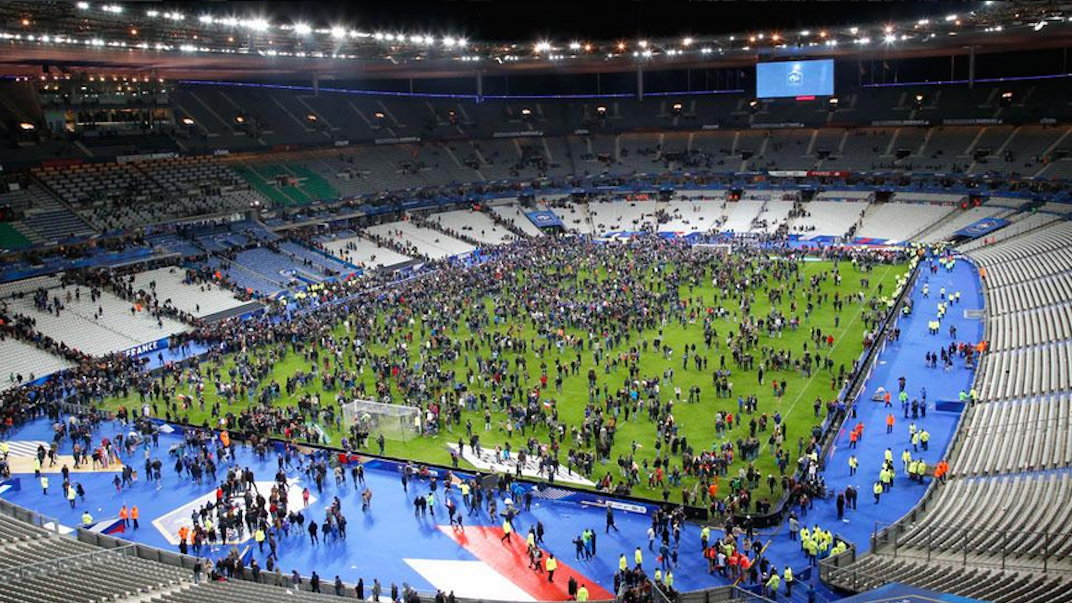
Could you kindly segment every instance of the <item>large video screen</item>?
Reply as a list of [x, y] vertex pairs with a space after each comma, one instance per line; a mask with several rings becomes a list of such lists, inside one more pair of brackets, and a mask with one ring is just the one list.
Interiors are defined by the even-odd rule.
[[800, 96], [830, 96], [834, 94], [834, 60], [785, 61], [758, 63], [756, 69], [756, 96], [760, 98], [795, 97]]

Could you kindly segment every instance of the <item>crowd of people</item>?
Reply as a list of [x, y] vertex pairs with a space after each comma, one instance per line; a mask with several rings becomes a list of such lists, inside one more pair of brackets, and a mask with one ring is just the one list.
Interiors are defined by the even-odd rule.
[[[775, 397], [787, 394], [787, 376], [826, 371], [831, 377], [831, 401], [857, 368], [832, 362], [833, 335], [808, 324], [820, 307], [839, 313], [853, 303], [868, 330], [878, 327], [886, 308], [877, 295], [823, 291], [825, 283], [842, 281], [850, 264], [865, 280], [872, 265], [904, 259], [900, 252], [851, 250], [825, 252], [836, 264], [828, 271], [804, 276], [802, 257], [789, 250], [748, 250], [716, 256], [652, 237], [613, 247], [575, 238], [524, 241], [493, 251], [485, 262], [468, 268], [442, 262], [401, 283], [383, 275], [323, 286], [301, 301], [273, 307], [251, 322], [227, 320], [174, 336], [173, 348], [195, 342], [209, 347], [204, 357], [164, 363], [154, 374], [142, 371], [143, 360], [120, 355], [89, 359], [43, 383], [2, 393], [3, 430], [43, 413], [58, 417], [61, 402], [91, 407], [114, 395], [138, 400], [118, 416], [131, 421], [146, 415], [226, 430], [263, 448], [267, 436], [318, 442], [324, 434], [316, 425], [341, 428], [340, 404], [354, 398], [421, 407], [422, 430], [465, 429], [459, 455], [493, 441], [511, 459], [537, 458], [551, 480], [559, 464], [593, 479], [600, 489], [626, 494], [643, 484], [669, 503], [675, 488], [675, 504], [703, 506], [734, 535], [738, 516], [769, 511], [777, 487], [798, 498], [822, 493], [814, 468], [820, 432], [792, 433], [778, 409], [764, 409], [750, 390], [771, 378]], [[345, 517], [330, 513], [319, 523], [284, 505], [285, 480], [263, 496], [250, 491], [251, 476], [231, 468], [222, 479], [216, 472], [228, 453], [207, 431], [177, 454], [174, 467], [193, 479], [219, 482], [217, 503], [200, 511], [181, 542], [195, 555], [206, 543], [225, 542], [246, 530], [272, 551], [272, 540], [303, 529], [313, 538], [345, 538]], [[713, 402], [711, 430], [720, 422], [724, 443], [712, 448], [677, 422], [674, 405]], [[565, 380], [575, 377], [587, 381], [583, 417], [560, 407]], [[651, 443], [624, 442], [616, 435], [624, 424], [647, 424]], [[711, 384], [683, 390], [674, 384], [674, 371], [707, 374]], [[799, 350], [778, 344], [783, 332], [809, 328], [808, 340]], [[659, 374], [645, 374], [643, 359], [653, 356], [682, 363]], [[637, 596], [651, 586], [626, 570], [617, 580]], [[684, 346], [666, 340], [665, 329], [690, 329], [695, 338]], [[766, 452], [779, 475], [761, 473], [755, 464]], [[280, 378], [276, 366], [296, 357], [301, 368]], [[660, 588], [672, 589], [672, 569], [660, 567]], [[768, 580], [780, 572], [761, 563], [754, 578]], [[321, 479], [329, 468], [312, 463], [305, 467]], [[763, 314], [752, 313], [762, 295], [770, 305]], [[356, 449], [359, 438], [348, 437], [341, 446]], [[694, 290], [708, 286], [715, 292], [705, 298]], [[669, 522], [655, 534], [674, 534]], [[666, 564], [678, 546], [659, 556]], [[619, 470], [605, 470], [611, 460]]]
[[[275, 308], [252, 326], [232, 319], [175, 336], [177, 346], [191, 341], [211, 346], [206, 357], [167, 365], [156, 375], [141, 372], [137, 361], [123, 357], [86, 360], [80, 367], [39, 386], [6, 392], [8, 413], [25, 412], [41, 402], [66, 400], [84, 404], [133, 393], [153, 415], [183, 422], [202, 409], [212, 416], [210, 426], [315, 441], [320, 436], [309, 424], [339, 425], [338, 404], [356, 398], [422, 406], [437, 428], [465, 425], [469, 446], [497, 436], [472, 429], [473, 420], [508, 436], [516, 432], [529, 440], [520, 447], [531, 458], [553, 460], [596, 478], [605, 489], [626, 492], [645, 482], [669, 498], [671, 487], [680, 488], [682, 503], [710, 505], [721, 513], [753, 510], [752, 490], [762, 476], [747, 466], [730, 475], [738, 460], [755, 461], [760, 448], [769, 448], [783, 477], [808, 446], [808, 434], [799, 434], [796, 455], [789, 450], [787, 425], [778, 412], [765, 412], [741, 389], [745, 371], [754, 371], [762, 385], [766, 374], [827, 370], [838, 388], [856, 367], [833, 366], [828, 352], [834, 340], [817, 328], [811, 328], [810, 344], [798, 351], [776, 345], [782, 331], [801, 328], [820, 304], [838, 311], [847, 303], [861, 304], [863, 324], [873, 329], [885, 308], [873, 297], [819, 293], [825, 279], [842, 279], [840, 272], [800, 277], [800, 258], [736, 254], [716, 259], [684, 246], [653, 239], [621, 249], [572, 240], [520, 242], [481, 265], [466, 269], [445, 265], [427, 276], [392, 285], [381, 278], [327, 286], [296, 308]], [[696, 446], [675, 422], [673, 405], [686, 402], [680, 387], [673, 389], [673, 369], [660, 375], [642, 375], [642, 360], [649, 355], [681, 358], [681, 370], [710, 372], [712, 389], [696, 387], [688, 392], [689, 403], [712, 396], [738, 400], [737, 408], [717, 411], [725, 431], [747, 426], [747, 434], [714, 450]], [[613, 447], [620, 423], [650, 419], [658, 454], [652, 459]], [[564, 380], [587, 372], [587, 403], [582, 421], [564, 421], [558, 409]], [[695, 329], [695, 342], [674, 349], [656, 333], [674, 324]], [[278, 382], [275, 366], [298, 355], [304, 367]], [[715, 300], [690, 297], [680, 291], [711, 283], [716, 289]], [[856, 252], [849, 259], [863, 266], [899, 258]], [[773, 306], [767, 316], [750, 315], [757, 294], [768, 296]], [[731, 501], [713, 498], [720, 478], [731, 482]], [[455, 303], [467, 299], [492, 299], [494, 310]], [[599, 463], [614, 460], [621, 471], [595, 475]], [[791, 300], [776, 284], [785, 282], [808, 301]], [[774, 382], [775, 394], [785, 395], [785, 377]], [[297, 393], [308, 384], [320, 385], [318, 393]], [[732, 314], [728, 327], [718, 319]], [[534, 355], [540, 366], [528, 366]]]

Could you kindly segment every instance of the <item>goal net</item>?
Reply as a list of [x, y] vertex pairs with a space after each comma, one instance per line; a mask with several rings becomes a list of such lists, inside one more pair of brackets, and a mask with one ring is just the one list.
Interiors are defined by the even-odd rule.
[[355, 400], [342, 405], [343, 415], [347, 428], [355, 425], [358, 435], [374, 438], [382, 434], [385, 439], [408, 441], [419, 435], [420, 409], [415, 407], [380, 403], [363, 400]]
[[732, 250], [732, 245], [727, 243], [698, 243], [692, 245], [692, 249], [717, 255], [728, 255]]

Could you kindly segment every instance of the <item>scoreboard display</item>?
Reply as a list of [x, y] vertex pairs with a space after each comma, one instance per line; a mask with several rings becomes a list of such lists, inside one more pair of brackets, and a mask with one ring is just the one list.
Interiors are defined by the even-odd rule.
[[805, 60], [758, 63], [756, 67], [756, 97], [761, 98], [778, 98], [808, 96], [832, 96], [834, 92], [834, 60], [829, 59], [821, 60]]

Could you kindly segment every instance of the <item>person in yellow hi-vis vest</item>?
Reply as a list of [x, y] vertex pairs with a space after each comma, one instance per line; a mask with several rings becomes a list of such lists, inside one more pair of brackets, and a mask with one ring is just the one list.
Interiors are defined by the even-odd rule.
[[765, 585], [769, 595], [773, 599], [777, 600], [777, 592], [780, 586], [780, 578], [777, 572], [775, 571], [771, 573], [771, 574]]
[[623, 572], [627, 570], [628, 568], [626, 554], [622, 553], [619, 559], [619, 570]]
[[511, 533], [512, 535], [512, 526], [508, 520], [503, 520], [502, 529], [505, 535], [501, 538], [501, 542], [505, 543], [512, 542]]
[[792, 570], [790, 566], [786, 565], [783, 574], [783, 581], [785, 582], [787, 590], [787, 596], [791, 598], [792, 594], [792, 590], [794, 579]]
[[548, 582], [553, 582], [553, 577], [554, 573], [557, 568], [557, 560], [553, 554], [549, 554], [549, 555], [545, 562], [545, 568], [548, 574]]
[[589, 592], [585, 584], [581, 584], [576, 594], [576, 601], [580, 602], [589, 601]]
[[634, 556], [634, 560], [636, 567], [642, 567], [643, 555], [640, 547], [639, 546], [635, 549]]
[[93, 518], [88, 511], [84, 511], [82, 515], [82, 521], [83, 527], [88, 528], [93, 522]]

